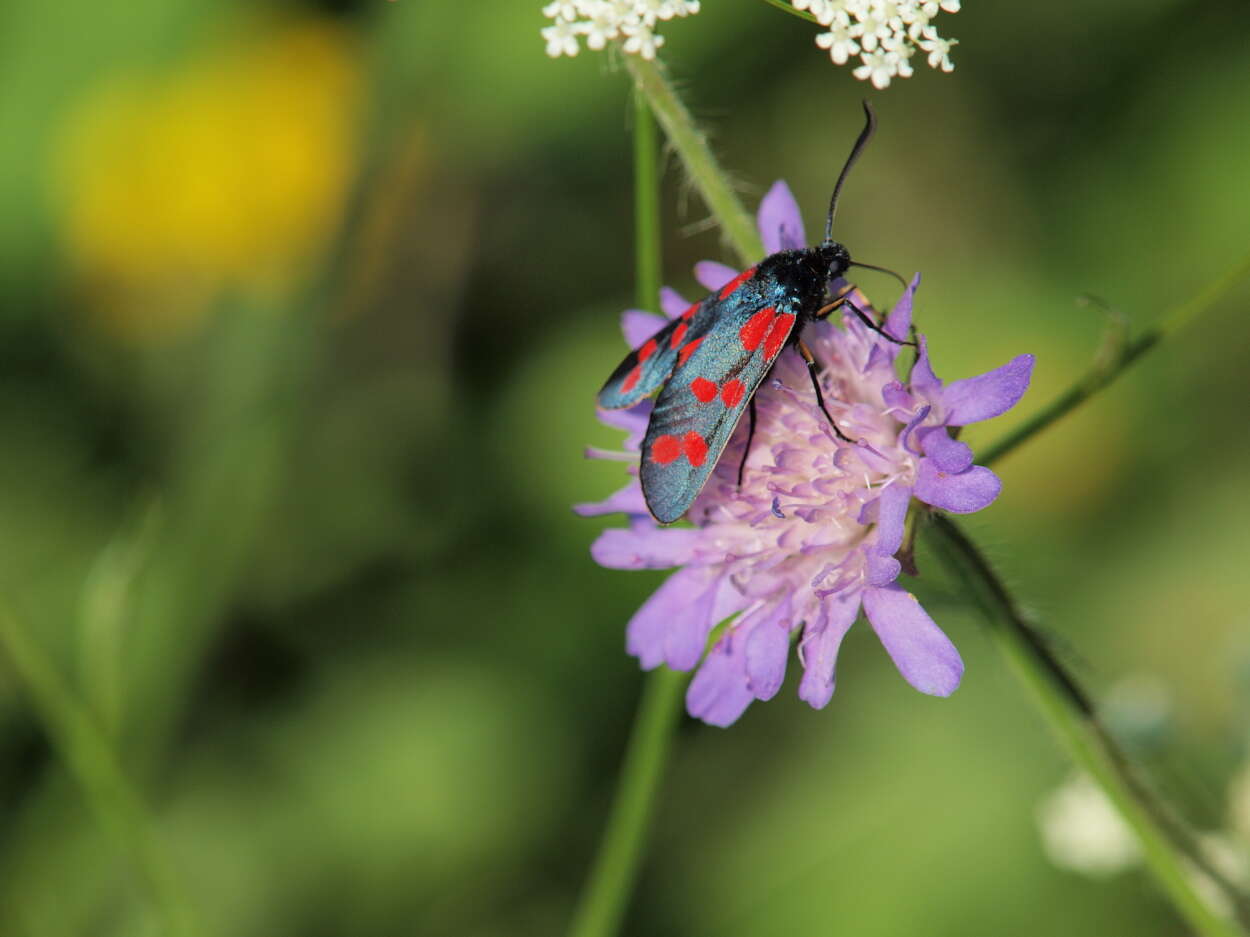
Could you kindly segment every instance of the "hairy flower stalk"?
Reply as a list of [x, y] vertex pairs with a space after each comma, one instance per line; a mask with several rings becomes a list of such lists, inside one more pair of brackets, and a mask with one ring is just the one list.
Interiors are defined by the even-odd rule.
[[[834, 690], [837, 649], [861, 608], [904, 678], [922, 692], [947, 696], [958, 686], [964, 668], [957, 650], [911, 594], [896, 583], [907, 515], [914, 500], [955, 513], [972, 513], [993, 502], [1001, 487], [991, 470], [973, 464], [971, 449], [951, 437], [949, 429], [995, 416], [1014, 406], [1028, 385], [1033, 359], [1026, 354], [985, 375], [945, 385], [932, 373], [925, 342], [906, 382], [895, 373], [899, 348], [848, 314], [839, 327], [827, 322], [809, 326], [804, 336], [821, 366], [823, 390], [840, 428], [857, 442], [839, 441], [816, 403], [805, 365], [795, 352], [785, 351], [756, 396], [758, 424], [740, 487], [736, 479], [748, 432], [743, 420], [705, 488], [688, 512], [693, 528], [661, 527], [648, 515], [637, 478], [601, 504], [578, 506], [581, 514], [626, 513], [630, 527], [605, 531], [591, 548], [596, 561], [611, 568], [679, 568], [638, 611], [628, 625], [628, 648], [648, 670], [664, 662], [678, 671], [699, 667], [687, 695], [687, 710], [710, 724], [732, 724], [753, 700], [775, 696], [783, 682], [792, 634], [799, 633], [798, 656], [804, 668], [798, 695], [817, 709], [827, 705]], [[759, 228], [768, 253], [806, 244], [798, 208], [785, 183], [777, 183], [760, 206]], [[626, 449], [636, 453], [650, 413], [650, 401], [628, 410], [600, 413], [605, 423], [627, 430]], [[626, 340], [639, 345], [664, 322], [660, 317], [632, 310], [623, 316]], [[884, 328], [896, 337], [908, 335], [917, 276], [888, 316]], [[695, 272], [704, 287], [716, 290], [738, 273], [731, 268], [704, 261]], [[675, 316], [690, 305], [672, 290], [663, 290], [660, 303], [667, 314]], [[708, 653], [703, 653], [712, 627], [732, 616], [733, 621]], [[873, 313], [866, 299], [857, 292], [857, 304]]]

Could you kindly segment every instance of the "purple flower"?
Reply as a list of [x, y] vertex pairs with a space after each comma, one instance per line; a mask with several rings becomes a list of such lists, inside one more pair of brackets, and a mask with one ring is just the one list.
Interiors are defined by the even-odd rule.
[[[689, 713], [711, 724], [728, 727], [754, 699], [771, 699], [783, 682], [792, 635], [801, 629], [797, 653], [804, 670], [798, 695], [817, 709], [833, 696], [837, 650], [861, 608], [904, 679], [924, 693], [947, 697], [957, 688], [964, 668], [957, 650], [912, 594], [897, 584], [907, 515], [913, 499], [955, 514], [976, 512], [996, 499], [1002, 484], [990, 469], [974, 465], [971, 449], [949, 433], [954, 428], [999, 415], [1014, 406], [1028, 386], [1034, 357], [1024, 354], [985, 375], [944, 384], [932, 372], [923, 335], [917, 360], [906, 381], [898, 379], [895, 364], [899, 349], [848, 314], [839, 327], [825, 321], [808, 326], [803, 336], [820, 363], [825, 398], [835, 419], [854, 444], [838, 440], [817, 405], [803, 360], [786, 349], [757, 393], [757, 427], [740, 488], [736, 479], [746, 437], [746, 420], [739, 426], [719, 463], [687, 515], [694, 527], [660, 527], [647, 513], [634, 464], [630, 484], [604, 502], [576, 508], [585, 515], [621, 512], [628, 515], [629, 527], [606, 530], [592, 546], [592, 556], [603, 566], [623, 569], [678, 568], [632, 617], [627, 630], [627, 648], [647, 670], [663, 663], [679, 671], [699, 667], [686, 695]], [[782, 181], [765, 196], [757, 220], [769, 252], [806, 244], [797, 204]], [[646, 401], [626, 411], [599, 411], [603, 422], [626, 431], [625, 449], [636, 454], [653, 405]], [[659, 316], [631, 310], [622, 318], [626, 340], [636, 347], [664, 322]], [[885, 320], [892, 335], [908, 334], [918, 274]], [[714, 291], [738, 273], [725, 265], [703, 261], [695, 272], [702, 286]], [[688, 308], [687, 300], [665, 288], [660, 305], [670, 318]], [[705, 656], [706, 641], [714, 626], [734, 618]], [[866, 297], [856, 291], [856, 304], [872, 313]], [[595, 457], [629, 458], [621, 454], [590, 452]]]

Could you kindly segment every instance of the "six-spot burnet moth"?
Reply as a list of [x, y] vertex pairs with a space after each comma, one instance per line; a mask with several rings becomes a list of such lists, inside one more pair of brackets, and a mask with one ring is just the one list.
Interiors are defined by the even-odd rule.
[[830, 282], [842, 276], [850, 266], [874, 267], [853, 262], [847, 249], [830, 237], [838, 198], [844, 179], [876, 129], [872, 107], [864, 101], [865, 125], [840, 173], [830, 201], [824, 241], [815, 247], [776, 252], [693, 305], [629, 354], [615, 370], [598, 395], [598, 404], [607, 410], [633, 406], [660, 388], [641, 449], [640, 479], [646, 504], [657, 521], [670, 524], [682, 516], [702, 489], [745, 409], [751, 414], [744, 466], [755, 424], [754, 394], [784, 348], [794, 346], [806, 361], [818, 404], [839, 438], [850, 443], [826, 408], [814, 359], [801, 337], [804, 327], [845, 304], [870, 328], [899, 344], [913, 344], [890, 336], [849, 300], [850, 290], [829, 297]]

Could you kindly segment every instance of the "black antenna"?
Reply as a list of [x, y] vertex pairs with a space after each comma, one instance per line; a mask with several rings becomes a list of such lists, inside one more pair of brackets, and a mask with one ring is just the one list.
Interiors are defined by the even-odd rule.
[[852, 261], [849, 266], [867, 269], [886, 274], [894, 278], [905, 288], [908, 286], [907, 281], [897, 272], [890, 269], [870, 264]]
[[875, 114], [868, 100], [864, 99], [862, 103], [866, 118], [866, 123], [857, 140], [838, 178], [831, 198], [826, 227], [824, 243], [832, 243], [832, 228], [840, 190], [846, 177], [875, 131], [876, 125]]

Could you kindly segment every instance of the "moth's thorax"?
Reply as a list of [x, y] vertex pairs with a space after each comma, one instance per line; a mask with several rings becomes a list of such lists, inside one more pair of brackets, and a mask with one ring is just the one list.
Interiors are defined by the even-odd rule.
[[845, 247], [832, 241], [815, 247], [782, 251], [769, 256], [757, 268], [756, 277], [775, 293], [775, 300], [798, 306], [804, 314], [812, 314], [823, 304], [829, 280], [842, 275], [850, 264], [850, 257]]

